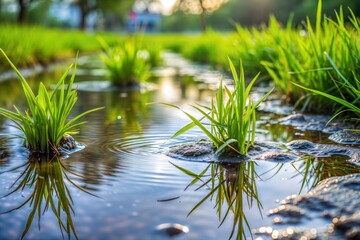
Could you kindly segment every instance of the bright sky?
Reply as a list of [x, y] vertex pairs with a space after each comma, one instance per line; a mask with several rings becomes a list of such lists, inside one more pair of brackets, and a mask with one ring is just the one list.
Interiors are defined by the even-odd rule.
[[[173, 6], [177, 0], [161, 0], [158, 2], [154, 2], [149, 6], [149, 10], [153, 12], [160, 12], [164, 14], [170, 14]], [[140, 0], [135, 3], [135, 5], [134, 9], [139, 11], [143, 11], [146, 7], [146, 5]]]
[[161, 0], [162, 9], [164, 14], [167, 14], [165, 13], [169, 14], [171, 10], [172, 7], [176, 1], [177, 0]]

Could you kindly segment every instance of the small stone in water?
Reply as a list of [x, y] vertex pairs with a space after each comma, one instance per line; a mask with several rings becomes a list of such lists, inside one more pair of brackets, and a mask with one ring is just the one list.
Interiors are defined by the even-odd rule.
[[309, 141], [305, 140], [295, 140], [290, 142], [286, 145], [290, 148], [296, 150], [301, 150], [310, 149], [315, 147], [315, 144]]
[[330, 136], [329, 139], [335, 142], [343, 144], [360, 144], [360, 130], [343, 130], [335, 133]]
[[212, 153], [214, 150], [212, 143], [204, 141], [199, 141], [195, 143], [189, 143], [174, 147], [169, 150], [169, 153], [183, 156], [192, 156], [194, 157], [206, 154]]
[[3, 158], [5, 158], [9, 156], [9, 153], [5, 150], [0, 149], [0, 159]]
[[67, 150], [71, 150], [76, 148], [76, 142], [74, 138], [70, 135], [66, 134], [64, 134], [60, 142], [60, 147], [63, 148]]
[[159, 231], [163, 232], [169, 236], [172, 237], [176, 236], [183, 233], [187, 233], [189, 232], [189, 228], [180, 224], [175, 223], [175, 224], [168, 223], [165, 223], [158, 225], [156, 228], [157, 231]]
[[273, 151], [268, 151], [270, 152], [266, 152], [260, 155], [259, 158], [262, 160], [278, 162], [286, 162], [293, 161], [299, 158], [296, 155], [288, 153], [279, 152]]
[[290, 125], [302, 123], [306, 122], [306, 120], [303, 114], [294, 114], [290, 115], [286, 117], [280, 119], [280, 122], [287, 125], [287, 124]]

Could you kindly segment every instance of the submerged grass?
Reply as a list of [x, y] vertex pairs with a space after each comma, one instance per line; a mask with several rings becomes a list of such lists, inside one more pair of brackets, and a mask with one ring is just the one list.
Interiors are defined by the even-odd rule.
[[78, 122], [79, 119], [85, 115], [102, 108], [92, 109], [76, 116], [72, 119], [68, 121], [69, 114], [77, 101], [77, 90], [72, 89], [75, 78], [76, 68], [76, 64], [69, 82], [65, 85], [65, 80], [71, 69], [72, 71], [72, 64], [66, 71], [51, 92], [48, 91], [43, 83], [40, 83], [37, 96], [35, 95], [25, 79], [16, 67], [7, 56], [1, 48], [1, 52], [18, 76], [21, 82], [28, 106], [28, 110], [23, 113], [14, 105], [15, 112], [0, 107], [0, 114], [6, 117], [12, 121], [17, 129], [24, 133], [24, 136], [16, 136], [24, 139], [24, 143], [32, 152], [49, 153], [57, 153], [61, 140], [65, 134], [75, 134], [74, 129], [85, 122]]
[[[199, 127], [209, 138], [213, 143], [217, 149], [216, 154], [220, 153], [226, 148], [230, 148], [241, 155], [245, 155], [247, 152], [250, 146], [254, 144], [256, 127], [256, 109], [262, 101], [264, 101], [270, 94], [272, 90], [265, 94], [261, 99], [256, 102], [251, 97], [250, 92], [259, 75], [255, 76], [247, 86], [245, 84], [245, 79], [244, 70], [240, 62], [240, 75], [238, 75], [232, 62], [229, 58], [229, 63], [235, 85], [235, 89], [232, 93], [229, 88], [223, 84], [222, 80], [220, 80], [220, 84], [216, 96], [212, 101], [210, 107], [203, 105], [191, 105], [203, 116], [199, 119], [176, 106], [169, 104], [165, 104], [177, 108], [184, 112], [190, 119], [192, 122], [179, 130], [172, 136], [175, 137], [184, 133], [195, 126]], [[210, 130], [205, 126], [210, 122]]]
[[150, 76], [150, 71], [149, 73], [150, 65], [146, 61], [146, 59], [139, 54], [141, 49], [139, 45], [135, 38], [131, 39], [128, 39], [114, 47], [110, 47], [102, 38], [99, 38], [99, 42], [100, 42], [103, 48], [104, 52], [102, 55], [102, 59], [106, 67], [111, 82], [114, 85], [122, 87], [138, 85], [138, 84], [147, 80]]

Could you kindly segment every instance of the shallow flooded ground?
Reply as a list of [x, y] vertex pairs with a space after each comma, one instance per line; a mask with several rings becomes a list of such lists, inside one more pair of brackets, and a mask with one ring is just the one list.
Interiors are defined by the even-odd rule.
[[[76, 140], [86, 147], [82, 150], [71, 154], [66, 158], [59, 160], [63, 165], [50, 166], [56, 174], [43, 176], [39, 167], [28, 164], [28, 151], [22, 147], [21, 139], [7, 139], [0, 143], [0, 197], [0, 212], [13, 211], [0, 215], [0, 239], [19, 239], [26, 228], [28, 219], [34, 214], [34, 218], [25, 239], [62, 239], [61, 225], [50, 203], [43, 202], [38, 213], [33, 211], [37, 199], [22, 204], [41, 188], [29, 182], [15, 192], [6, 196], [19, 185], [22, 179], [28, 174], [40, 182], [45, 178], [68, 188], [61, 197], [53, 194], [54, 203], [59, 198], [65, 199], [73, 209], [73, 214], [67, 215], [62, 212], [60, 217], [65, 222], [70, 216], [74, 227], [70, 232], [73, 239], [75, 231], [79, 239], [169, 239], [169, 229], [164, 223], [181, 224], [185, 233], [179, 234], [176, 239], [228, 239], [235, 228], [233, 238], [244, 235], [251, 237], [249, 230], [271, 225], [274, 219], [268, 216], [269, 211], [277, 207], [282, 200], [291, 195], [308, 192], [319, 181], [326, 178], [360, 172], [358, 164], [347, 160], [352, 157], [356, 160], [358, 156], [357, 148], [337, 151], [342, 156], [310, 156], [309, 152], [297, 151], [296, 158], [271, 159], [267, 158], [235, 164], [210, 163], [215, 159], [190, 158], [186, 160], [170, 157], [167, 153], [172, 147], [193, 142], [205, 137], [200, 130], [195, 129], [175, 139], [169, 139], [177, 130], [189, 122], [185, 115], [177, 110], [157, 103], [162, 102], [174, 104], [191, 111], [188, 104], [209, 102], [221, 74], [207, 67], [192, 64], [173, 54], [165, 54], [165, 67], [154, 70], [155, 77], [143, 88], [124, 91], [111, 88], [106, 82], [96, 57], [80, 57], [77, 75], [79, 98], [74, 114], [96, 107], [105, 106], [104, 110], [98, 111], [85, 117], [87, 123], [80, 128]], [[272, 113], [263, 112], [259, 114], [257, 142], [268, 143], [276, 149], [286, 146], [291, 149], [294, 145], [285, 145], [294, 140], [307, 140], [317, 144], [335, 144], [327, 138], [331, 135], [324, 130], [325, 124], [321, 129], [307, 130], [285, 118], [291, 113], [291, 107], [277, 107], [275, 101], [262, 106], [262, 110], [271, 109]], [[0, 106], [10, 107], [14, 104], [22, 108], [24, 101], [19, 81], [5, 80], [0, 83]], [[302, 228], [314, 228], [318, 231], [326, 230], [328, 222], [315, 218], [301, 223]], [[0, 132], [7, 136], [18, 132], [9, 121], [0, 116]], [[57, 73], [50, 73], [31, 78], [32, 85], [36, 87], [37, 81], [56, 82]], [[208, 167], [208, 172], [195, 185], [186, 187], [195, 179], [179, 169], [180, 168], [199, 174]], [[228, 210], [228, 202], [222, 191], [234, 191], [231, 201], [241, 214], [235, 214]], [[327, 118], [315, 117], [305, 121], [326, 123]], [[50, 196], [46, 191], [42, 191], [44, 198]], [[328, 145], [315, 145], [319, 149]], [[243, 183], [237, 183], [237, 179], [242, 179]], [[197, 208], [188, 216], [193, 207]], [[68, 234], [62, 231], [66, 239]]]

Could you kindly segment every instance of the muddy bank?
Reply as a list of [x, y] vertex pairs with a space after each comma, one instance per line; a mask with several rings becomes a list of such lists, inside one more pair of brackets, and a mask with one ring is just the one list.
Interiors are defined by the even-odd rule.
[[290, 196], [282, 201], [280, 206], [269, 211], [268, 216], [273, 218], [273, 225], [267, 226], [254, 230], [253, 233], [267, 238], [278, 239], [300, 239], [305, 236], [308, 239], [360, 239], [360, 207], [359, 203], [360, 195], [360, 174], [346, 175], [348, 176], [330, 178], [322, 181], [311, 191], [306, 194], [298, 196]]
[[341, 146], [333, 144], [321, 144], [315, 143], [305, 140], [295, 140], [285, 144], [270, 142], [256, 142], [250, 149], [246, 156], [240, 156], [235, 153], [233, 154], [229, 154], [215, 155], [215, 148], [213, 144], [206, 140], [202, 139], [198, 141], [187, 143], [171, 147], [164, 153], [171, 157], [187, 161], [204, 162], [227, 162], [231, 163], [243, 161], [256, 161], [261, 160], [277, 162], [289, 162], [299, 160], [305, 156], [318, 157], [329, 157], [341, 155], [348, 158], [348, 160], [354, 163], [360, 163], [360, 149], [355, 147], [347, 146]]

